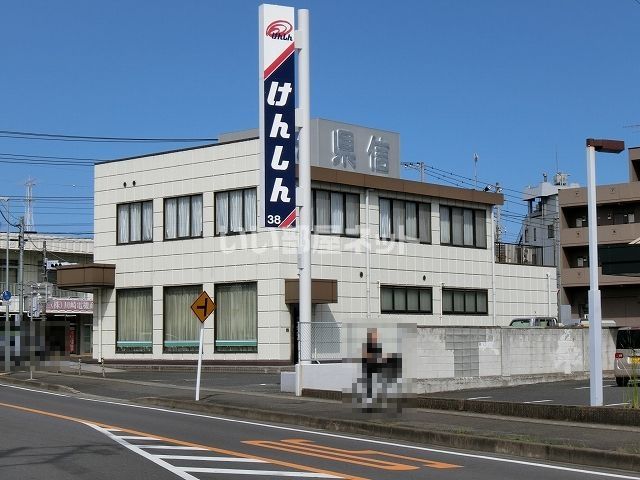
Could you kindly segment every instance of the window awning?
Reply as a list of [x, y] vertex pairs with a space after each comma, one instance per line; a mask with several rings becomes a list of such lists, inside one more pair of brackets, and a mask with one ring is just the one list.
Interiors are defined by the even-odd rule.
[[[338, 284], [337, 280], [327, 279], [312, 279], [311, 292], [311, 298], [312, 304], [321, 304], [338, 303]], [[285, 279], [285, 304], [299, 304], [299, 279]]]
[[115, 264], [99, 264], [94, 263], [90, 264], [82, 264], [61, 266], [57, 268], [57, 285], [59, 289], [84, 292], [92, 292], [96, 289], [113, 289], [115, 285]]

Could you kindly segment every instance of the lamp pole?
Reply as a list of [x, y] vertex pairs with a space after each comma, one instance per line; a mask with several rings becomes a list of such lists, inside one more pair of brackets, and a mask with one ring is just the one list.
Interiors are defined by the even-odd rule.
[[588, 294], [589, 312], [589, 345], [590, 367], [590, 406], [603, 406], [602, 355], [601, 301], [599, 285], [597, 226], [596, 189], [595, 170], [595, 152], [614, 153], [619, 153], [624, 150], [624, 141], [596, 139], [586, 139], [587, 155], [588, 230], [589, 242], [589, 270], [590, 286]]

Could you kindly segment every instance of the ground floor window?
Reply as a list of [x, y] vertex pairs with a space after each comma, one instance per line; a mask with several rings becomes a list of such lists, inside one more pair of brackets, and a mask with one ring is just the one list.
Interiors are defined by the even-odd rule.
[[257, 283], [239, 283], [215, 285], [215, 300], [217, 307], [215, 313], [215, 352], [257, 352]]
[[166, 353], [197, 353], [199, 346], [199, 334], [200, 322], [195, 316], [191, 310], [190, 306], [198, 297], [202, 291], [202, 285], [190, 285], [186, 286], [177, 286], [165, 287], [163, 300], [164, 308], [164, 328], [163, 351]]
[[117, 290], [116, 297], [116, 353], [152, 353], [152, 289], [148, 288], [142, 288], [140, 289], [127, 289]]
[[446, 288], [442, 291], [443, 301], [443, 314], [463, 315], [467, 314], [486, 315], [488, 312], [487, 299], [488, 297], [487, 290], [459, 289], [452, 289]]

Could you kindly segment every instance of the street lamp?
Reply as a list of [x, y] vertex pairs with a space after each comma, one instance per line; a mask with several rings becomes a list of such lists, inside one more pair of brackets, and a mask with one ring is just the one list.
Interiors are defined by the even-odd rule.
[[589, 241], [589, 270], [590, 286], [588, 294], [589, 314], [590, 377], [590, 406], [603, 406], [602, 359], [601, 300], [598, 281], [598, 254], [595, 167], [595, 152], [612, 153], [621, 153], [625, 148], [624, 141], [601, 139], [590, 139], [586, 139], [587, 157], [588, 231]]

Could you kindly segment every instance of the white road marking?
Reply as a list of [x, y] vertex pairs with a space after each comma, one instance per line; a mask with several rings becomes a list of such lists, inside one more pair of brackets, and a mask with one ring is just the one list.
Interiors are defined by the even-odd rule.
[[198, 478], [179, 468], [175, 467], [169, 463], [161, 459], [157, 458], [157, 456], [151, 454], [142, 449], [123, 440], [118, 436], [99, 426], [89, 423], [84, 424], [102, 433], [114, 441], [128, 449], [176, 475], [184, 480], [198, 480]]
[[252, 463], [268, 463], [263, 460], [250, 458], [236, 457], [212, 457], [181, 455], [156, 455], [156, 457], [169, 460], [187, 460], [221, 462], [229, 462]]
[[472, 397], [466, 399], [468, 400], [472, 400], [489, 399], [493, 397], [491, 396], [482, 396], [478, 397]]
[[522, 403], [529, 404], [533, 404], [542, 403], [551, 402], [554, 400], [550, 400], [549, 399], [545, 400], [540, 400], [524, 402]]
[[622, 403], [617, 403], [604, 405], [608, 407], [611, 406], [616, 406], [627, 405], [630, 403], [628, 402], [624, 402]]
[[199, 473], [226, 474], [229, 475], [235, 474], [236, 475], [249, 475], [272, 476], [280, 476], [302, 478], [324, 478], [335, 479], [344, 478], [327, 474], [308, 472], [282, 471], [252, 470], [227, 469], [207, 468], [193, 468], [189, 467], [182, 470], [186, 472]]
[[[127, 440], [158, 440], [152, 437], [140, 436], [125, 435], [123, 436], [119, 436], [119, 438]], [[108, 431], [114, 431], [112, 430], [108, 429], [110, 430]]]
[[146, 449], [162, 449], [183, 450], [187, 450], [206, 451], [206, 449], [198, 447], [183, 446], [175, 445], [141, 445], [138, 447]]
[[627, 475], [576, 468], [540, 463], [531, 461], [506, 458], [494, 457], [487, 455], [467, 453], [400, 443], [378, 440], [304, 429], [300, 428], [282, 426], [215, 416], [163, 408], [131, 404], [99, 399], [57, 394], [51, 392], [5, 384], [0, 383], [0, 387], [11, 388], [47, 395], [52, 394], [90, 402], [120, 406], [144, 410], [201, 418], [230, 423], [249, 425], [275, 430], [287, 431], [331, 438], [336, 438], [377, 445], [388, 446], [442, 454], [446, 455], [520, 465], [545, 469], [571, 472], [589, 475], [628, 480], [640, 480], [640, 476]]

